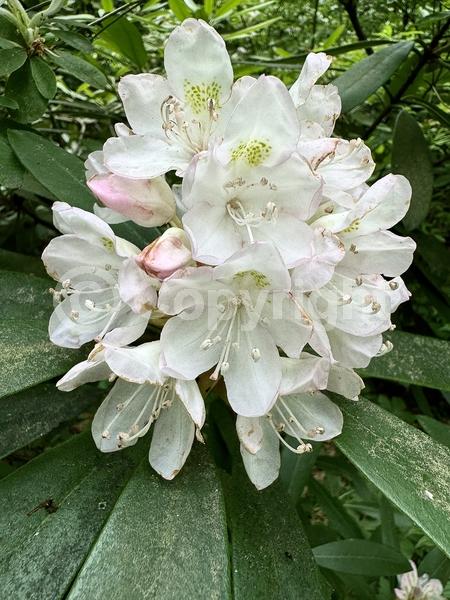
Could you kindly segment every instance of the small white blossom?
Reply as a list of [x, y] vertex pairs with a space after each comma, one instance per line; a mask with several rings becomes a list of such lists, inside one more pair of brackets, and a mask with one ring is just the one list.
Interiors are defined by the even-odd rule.
[[443, 587], [441, 583], [438, 579], [430, 579], [428, 575], [425, 574], [419, 577], [415, 563], [410, 561], [412, 569], [410, 572], [403, 574], [398, 577], [398, 583], [399, 587], [395, 589], [395, 595], [398, 600], [445, 600], [443, 594]]

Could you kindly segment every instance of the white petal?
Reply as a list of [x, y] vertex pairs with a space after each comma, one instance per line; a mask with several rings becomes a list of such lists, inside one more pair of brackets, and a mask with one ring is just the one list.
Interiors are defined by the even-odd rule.
[[146, 73], [137, 75], [127, 75], [120, 80], [118, 87], [118, 91], [124, 107], [128, 122], [133, 130], [135, 134], [148, 134], [154, 137], [163, 139], [164, 133], [162, 128], [161, 105], [171, 94], [167, 80], [159, 75]]
[[345, 254], [344, 246], [337, 236], [333, 235], [330, 231], [317, 227], [314, 231], [314, 236], [310, 243], [308, 255], [302, 261], [298, 263], [292, 272], [292, 280], [293, 288], [299, 292], [306, 292], [320, 288], [326, 284], [331, 278], [334, 272], [336, 265], [344, 258]]
[[71, 391], [84, 384], [108, 379], [111, 374], [111, 370], [101, 357], [97, 356], [95, 360], [88, 360], [78, 363], [67, 372], [56, 384], [59, 390], [64, 391]]
[[116, 327], [104, 335], [103, 340], [105, 344], [109, 344], [113, 346], [124, 346], [132, 343], [142, 336], [147, 327], [150, 314], [149, 312], [142, 314], [137, 314], [130, 310], [128, 306], [124, 305], [125, 309], [117, 323]]
[[337, 87], [331, 84], [327, 85], [318, 85], [313, 87], [305, 103], [298, 108], [297, 112], [301, 125], [301, 137], [311, 137], [311, 123], [313, 127], [320, 126], [322, 136], [330, 136], [333, 131], [335, 123], [341, 112], [341, 101]]
[[183, 225], [191, 240], [193, 256], [198, 262], [214, 265], [220, 264], [243, 247], [242, 235], [237, 226], [230, 217], [225, 206], [212, 206], [205, 202], [200, 201], [183, 215]]
[[295, 301], [288, 294], [274, 294], [271, 304], [268, 303], [264, 308], [264, 314], [267, 329], [271, 334], [277, 346], [281, 348], [289, 357], [298, 358], [311, 335], [311, 322], [307, 315]]
[[252, 85], [237, 105], [229, 120], [224, 132], [224, 140], [217, 150], [220, 160], [225, 164], [231, 160], [241, 161], [251, 167], [263, 164], [267, 166], [279, 164], [288, 158], [296, 148], [299, 135], [299, 126], [294, 105], [287, 90], [282, 82], [275, 77], [263, 75]]
[[256, 454], [249, 453], [241, 443], [241, 454], [246, 472], [249, 478], [259, 491], [267, 487], [277, 479], [280, 467], [280, 461], [279, 442], [266, 417], [259, 420], [264, 433], [261, 448]]
[[162, 175], [171, 170], [185, 170], [193, 154], [177, 144], [146, 135], [146, 136], [135, 135], [129, 137], [111, 138], [107, 140], [103, 148], [106, 165], [110, 171], [120, 176], [138, 179], [150, 179]]
[[306, 141], [302, 135], [297, 146], [297, 150], [300, 156], [304, 157], [315, 171], [321, 163], [326, 159], [332, 159], [336, 150], [336, 148], [340, 140], [336, 138], [306, 139]]
[[123, 215], [108, 208], [101, 206], [95, 203], [93, 208], [94, 214], [110, 225], [116, 224], [123, 223], [129, 220], [128, 218]]
[[[357, 237], [353, 237], [349, 240], [345, 239], [347, 250], [345, 257], [339, 266], [356, 274], [375, 273], [379, 273], [389, 277], [393, 277], [401, 274], [409, 268], [413, 259], [413, 254], [416, 248], [416, 244], [412, 238], [399, 236], [389, 231], [380, 231], [373, 233]], [[350, 245], [354, 250], [348, 251]]]
[[105, 351], [105, 360], [112, 371], [122, 379], [131, 382], [140, 384], [147, 383], [157, 383], [162, 384], [165, 379], [161, 372], [159, 367], [160, 345], [159, 341], [145, 343], [134, 347], [107, 347]]
[[177, 373], [183, 378], [192, 380], [202, 373], [207, 371], [218, 362], [222, 347], [219, 343], [203, 350], [202, 344], [209, 336], [209, 331], [212, 325], [208, 321], [208, 317], [211, 318], [211, 310], [202, 312], [200, 316], [191, 320], [186, 320], [190, 317], [183, 314], [169, 319], [164, 326], [161, 335], [161, 345], [166, 365], [173, 373]]
[[162, 410], [159, 417], [155, 423], [149, 455], [149, 461], [152, 467], [165, 479], [170, 480], [176, 476], [184, 464], [190, 452], [194, 438], [195, 426], [184, 406], [180, 401], [175, 400], [169, 408]]
[[92, 435], [98, 449], [104, 452], [113, 452], [135, 444], [139, 438], [147, 432], [152, 422], [152, 414], [156, 397], [160, 386], [148, 384], [140, 385], [124, 381], [119, 379], [115, 384], [97, 411], [92, 424]]
[[241, 444], [247, 452], [254, 454], [260, 450], [262, 446], [264, 434], [263, 422], [266, 417], [257, 417], [251, 418], [238, 415], [237, 414], [236, 425], [237, 434]]
[[115, 244], [115, 235], [111, 228], [98, 217], [89, 212], [75, 207], [71, 207], [68, 203], [56, 201], [52, 206], [54, 226], [64, 234], [74, 234], [87, 241], [102, 248], [106, 247], [105, 243], [114, 250]]
[[119, 284], [119, 293], [122, 300], [128, 304], [135, 313], [142, 314], [153, 310], [157, 304], [157, 289], [159, 286], [159, 280], [148, 275], [137, 265], [134, 256], [124, 261], [119, 272], [118, 282]]
[[88, 155], [88, 157], [84, 164], [86, 171], [86, 180], [95, 175], [107, 174], [108, 170], [104, 164], [104, 157], [102, 151], [94, 151]]
[[383, 342], [381, 334], [372, 336], [364, 337], [353, 335], [335, 329], [329, 331], [328, 335], [334, 359], [346, 366], [352, 368], [362, 368], [367, 367], [370, 361], [379, 351]]
[[302, 353], [300, 359], [284, 358], [281, 359], [282, 367], [282, 379], [279, 392], [282, 396], [297, 393], [314, 391], [326, 388], [330, 368], [330, 364], [328, 360], [324, 358], [314, 356], [307, 353]]
[[215, 290], [220, 290], [220, 287], [213, 280], [213, 269], [210, 267], [203, 266], [201, 267], [186, 267], [177, 271], [169, 278], [162, 282], [159, 294], [158, 309], [164, 313], [170, 315], [178, 314], [184, 310], [191, 309], [195, 307], [204, 307], [208, 305], [208, 295]]
[[[314, 393], [297, 394], [284, 397], [279, 400], [275, 408], [282, 411], [284, 415], [292, 415], [296, 419], [297, 423], [290, 425], [289, 420], [285, 430], [290, 436], [297, 437], [300, 433], [300, 439], [307, 439], [317, 441], [325, 441], [337, 436], [342, 432], [343, 420], [342, 414], [338, 407], [320, 392], [312, 392]], [[276, 420], [277, 413], [274, 409], [274, 419]]]
[[197, 427], [201, 429], [205, 421], [206, 413], [203, 398], [197, 383], [195, 380], [188, 381], [186, 380], [177, 380], [175, 383], [175, 389], [178, 396], [184, 405], [184, 406]]
[[318, 172], [323, 178], [326, 185], [334, 187], [339, 190], [346, 190], [354, 188], [365, 182], [373, 172], [375, 165], [372, 159], [370, 149], [359, 139], [349, 141], [339, 140], [335, 149], [335, 153], [330, 155], [317, 166]]
[[[289, 291], [290, 287], [290, 279], [288, 271], [279, 253], [273, 245], [267, 242], [258, 242], [248, 246], [237, 252], [224, 263], [214, 268], [213, 276], [216, 281], [225, 282], [229, 282], [233, 281], [237, 284], [242, 284], [242, 288], [247, 283], [252, 284], [257, 288], [267, 292], [272, 290], [281, 291]], [[242, 274], [257, 274], [249, 278], [243, 278]]]
[[[256, 325], [253, 330], [247, 331], [241, 330], [239, 348], [231, 350], [229, 362], [229, 369], [223, 374], [227, 390], [228, 401], [235, 412], [243, 416], [251, 417], [262, 416], [269, 410], [276, 398], [281, 379], [281, 365], [278, 351], [271, 335], [261, 325]], [[260, 358], [256, 360], [252, 357], [256, 349]]]
[[309, 257], [310, 253], [310, 248], [313, 241], [314, 231], [305, 223], [299, 219], [285, 212], [280, 212], [275, 223], [263, 223], [258, 227], [254, 229], [254, 239], [263, 242], [271, 242], [278, 250], [287, 268], [294, 267]]
[[208, 112], [208, 98], [212, 99], [220, 106], [230, 96], [233, 79], [233, 72], [230, 59], [223, 40], [219, 34], [203, 20], [186, 19], [181, 25], [175, 28], [169, 37], [164, 51], [164, 62], [168, 80], [175, 96], [186, 101], [193, 115]]
[[332, 392], [339, 394], [347, 398], [354, 399], [358, 397], [361, 391], [365, 387], [363, 381], [353, 370], [338, 364], [333, 364], [330, 369], [327, 386], [327, 389]]
[[304, 103], [308, 97], [315, 83], [328, 69], [331, 63], [332, 58], [321, 51], [320, 53], [309, 53], [305, 60], [299, 76], [290, 89], [290, 94], [293, 99], [295, 106], [297, 107]]
[[348, 238], [372, 233], [388, 229], [401, 220], [409, 210], [411, 195], [411, 186], [406, 178], [401, 175], [393, 175], [391, 174], [384, 177], [371, 186], [361, 198], [356, 205], [354, 212], [354, 217], [355, 221], [348, 231], [343, 232]]

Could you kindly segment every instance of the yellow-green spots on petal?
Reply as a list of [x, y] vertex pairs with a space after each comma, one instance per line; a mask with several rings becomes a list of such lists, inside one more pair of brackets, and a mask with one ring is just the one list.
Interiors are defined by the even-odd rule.
[[254, 270], [245, 270], [247, 271], [242, 271], [235, 274], [233, 279], [238, 282], [241, 286], [247, 287], [252, 284], [258, 288], [261, 289], [268, 287], [270, 284], [270, 282], [266, 275], [258, 271]]
[[240, 142], [238, 146], [231, 152], [231, 161], [237, 161], [241, 159], [245, 160], [249, 166], [255, 167], [260, 165], [270, 154], [272, 148], [270, 144], [266, 141], [258, 139], [253, 139], [246, 142]]
[[110, 238], [106, 237], [102, 237], [101, 239], [102, 245], [103, 243], [104, 248], [110, 252], [113, 252], [114, 250], [114, 244], [112, 240]]
[[341, 231], [341, 233], [350, 233], [358, 230], [361, 222], [362, 221], [358, 218], [354, 220], [348, 227]]
[[199, 114], [209, 110], [208, 103], [212, 100], [215, 107], [219, 106], [220, 93], [221, 87], [217, 82], [194, 84], [188, 80], [184, 80], [184, 93], [186, 101], [189, 105], [194, 114]]

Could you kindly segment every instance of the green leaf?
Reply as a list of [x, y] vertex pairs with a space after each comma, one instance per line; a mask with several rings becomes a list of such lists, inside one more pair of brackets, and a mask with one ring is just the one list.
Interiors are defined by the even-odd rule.
[[207, 16], [209, 17], [212, 13], [214, 10], [215, 4], [215, 0], [204, 0], [203, 5], [204, 10]]
[[431, 578], [436, 578], [444, 583], [448, 581], [450, 577], [450, 560], [439, 548], [434, 548], [423, 558], [418, 567], [418, 571], [420, 575], [426, 574]]
[[31, 57], [31, 72], [37, 88], [42, 95], [43, 96], [48, 99], [52, 99], [56, 93], [56, 78], [52, 70], [43, 59], [36, 57]]
[[[66, 443], [48, 451], [0, 481], [0, 525], [2, 548], [0, 559], [0, 585], [3, 594], [11, 598], [28, 598], [32, 600], [43, 598], [62, 599], [91, 547], [108, 518], [122, 490], [142, 455], [142, 447], [128, 449], [124, 452], [102, 455], [96, 449], [89, 433], [72, 438]], [[140, 535], [151, 535], [152, 531], [141, 521]], [[151, 507], [151, 503], [145, 502], [146, 494], [134, 501]], [[49, 510], [41, 506], [46, 500], [49, 505]]]
[[446, 447], [450, 448], [450, 426], [446, 424], [440, 422], [435, 419], [425, 415], [418, 415], [417, 418], [418, 422], [428, 435], [441, 444], [445, 445]]
[[9, 251], [4, 249], [0, 249], [0, 270], [5, 271], [22, 272], [28, 274], [37, 275], [44, 278], [47, 277], [43, 264], [40, 258]]
[[224, 40], [229, 41], [245, 38], [250, 34], [270, 26], [281, 19], [281, 16], [277, 16], [258, 23], [241, 29], [230, 33], [224, 34], [222, 36]]
[[233, 572], [233, 599], [238, 600], [246, 600], [251, 597], [260, 600], [272, 600], [274, 590], [283, 590], [282, 597], [298, 600], [328, 600], [330, 595], [314, 562], [310, 548], [301, 523], [294, 508], [287, 499], [280, 484], [276, 483], [262, 491], [256, 491], [239, 465], [233, 472], [233, 477], [224, 475], [225, 498], [229, 521], [231, 549], [232, 554], [231, 565]]
[[405, 572], [410, 570], [410, 566], [406, 558], [396, 549], [372, 541], [347, 539], [326, 544], [313, 549], [314, 556], [318, 564], [323, 567], [340, 572], [358, 575], [373, 576], [392, 575]]
[[413, 384], [442, 390], [450, 392], [450, 372], [448, 368], [450, 361], [450, 342], [428, 337], [396, 331], [386, 336], [393, 344], [393, 350], [386, 355], [373, 359], [367, 368], [358, 370], [359, 374], [364, 377], [372, 377], [386, 379], [406, 384]]
[[404, 175], [412, 185], [412, 196], [410, 208], [403, 220], [404, 227], [409, 231], [418, 227], [428, 214], [433, 190], [433, 169], [427, 142], [423, 135], [421, 127], [414, 117], [402, 109], [397, 118], [394, 129], [392, 151], [392, 172]]
[[413, 42], [405, 41], [384, 48], [355, 64], [347, 71], [333, 82], [338, 87], [342, 102], [342, 111], [346, 113], [362, 103], [384, 84], [385, 84], [403, 62], [406, 58], [413, 46]]
[[98, 39], [102, 40], [110, 48], [127, 58], [142, 71], [147, 63], [148, 56], [143, 43], [142, 36], [138, 28], [125, 16], [124, 16], [114, 22], [114, 17], [110, 20], [106, 21], [106, 28], [101, 34]]
[[92, 45], [90, 41], [84, 36], [72, 31], [64, 30], [53, 30], [52, 32], [60, 39], [70, 46], [82, 52], [88, 53], [92, 51]]
[[40, 118], [47, 108], [48, 102], [39, 91], [34, 80], [31, 69], [31, 61], [27, 60], [21, 67], [10, 75], [7, 82], [5, 90], [5, 95], [14, 99], [18, 105], [18, 110], [13, 113], [15, 119], [21, 123], [30, 123]]
[[328, 518], [331, 527], [339, 533], [345, 538], [362, 538], [363, 534], [358, 524], [355, 520], [345, 509], [339, 500], [330, 494], [327, 489], [312, 478], [311, 478], [308, 485], [310, 490], [314, 495], [317, 502], [323, 510]]
[[84, 83], [87, 83], [95, 88], [104, 89], [108, 86], [108, 82], [103, 72], [97, 67], [89, 62], [78, 56], [66, 51], [58, 50], [57, 55], [53, 55], [52, 58], [53, 62], [65, 72]]
[[181, 21], [192, 16], [193, 14], [192, 10], [189, 8], [183, 0], [169, 0], [169, 7], [177, 19]]
[[92, 210], [93, 198], [85, 183], [84, 168], [82, 161], [77, 157], [63, 150], [51, 141], [31, 132], [23, 130], [8, 130], [8, 138], [11, 146], [22, 164], [36, 179], [40, 183], [60, 200], [86, 210]]
[[405, 513], [446, 553], [450, 555], [450, 539], [448, 535], [448, 524], [450, 517], [450, 451], [434, 441], [428, 436], [372, 403], [366, 400], [353, 403], [335, 399], [344, 414], [344, 431], [335, 441], [340, 449], [392, 503]]
[[15, 154], [6, 140], [0, 137], [0, 163], [2, 167], [0, 170], [0, 184], [7, 188], [14, 189], [19, 188], [22, 184], [24, 175], [24, 171], [23, 167], [17, 158]]
[[281, 465], [279, 479], [289, 497], [295, 505], [300, 501], [302, 493], [310, 477], [312, 469], [319, 455], [321, 444], [314, 444], [312, 452], [301, 454], [296, 454], [283, 447], [281, 450]]
[[12, 99], [5, 96], [0, 96], [0, 107], [8, 108], [18, 110], [19, 106], [16, 100]]
[[58, 391], [54, 383], [45, 383], [11, 396], [4, 398], [0, 402], [0, 420], [3, 432], [0, 438], [0, 459], [44, 435], [62, 423], [75, 417], [87, 409], [94, 408], [100, 397], [106, 394], [93, 386], [85, 386], [69, 393]]
[[4, 77], [10, 74], [20, 68], [25, 62], [27, 58], [27, 54], [24, 48], [18, 47], [13, 48], [5, 49], [0, 49], [0, 77]]

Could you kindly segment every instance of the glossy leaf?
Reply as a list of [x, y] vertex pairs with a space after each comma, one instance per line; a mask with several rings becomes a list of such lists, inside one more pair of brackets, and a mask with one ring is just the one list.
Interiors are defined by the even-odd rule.
[[396, 549], [374, 542], [366, 540], [359, 540], [347, 539], [340, 541], [332, 542], [313, 549], [314, 557], [320, 566], [340, 572], [358, 575], [373, 576], [392, 575], [405, 572], [411, 569], [406, 558]]
[[52, 99], [55, 95], [56, 91], [56, 78], [52, 70], [43, 59], [36, 57], [31, 57], [31, 72], [37, 88], [42, 95], [43, 96], [48, 99]]
[[0, 77], [4, 77], [10, 74], [20, 68], [25, 62], [27, 58], [27, 53], [23, 48], [19, 47], [15, 47], [11, 48], [5, 49], [0, 49]]
[[429, 210], [433, 189], [433, 170], [427, 142], [419, 124], [413, 116], [402, 109], [397, 118], [394, 130], [392, 152], [392, 171], [397, 174], [402, 174], [408, 179], [412, 187], [412, 197], [410, 207], [402, 222], [408, 231], [417, 228], [427, 215]]
[[43, 97], [36, 85], [31, 70], [31, 61], [27, 60], [21, 67], [10, 75], [7, 82], [5, 90], [5, 96], [14, 98], [18, 105], [18, 110], [13, 111], [14, 118], [21, 123], [30, 123], [36, 120], [42, 116], [47, 108], [47, 99]]
[[405, 41], [386, 47], [355, 64], [347, 71], [332, 82], [338, 87], [342, 102], [342, 111], [346, 113], [362, 103], [384, 84], [385, 84], [403, 62], [409, 53], [413, 46], [413, 42]]
[[147, 53], [144, 46], [141, 33], [134, 23], [124, 16], [116, 20], [112, 19], [110, 24], [106, 20], [106, 28], [99, 37], [109, 47], [123, 56], [127, 58], [140, 69], [143, 70], [147, 61]]
[[92, 52], [92, 46], [89, 40], [84, 36], [72, 31], [66, 30], [54, 30], [55, 35], [63, 41], [68, 45], [82, 52]]
[[373, 377], [386, 379], [406, 384], [414, 384], [446, 391], [450, 391], [450, 373], [448, 367], [450, 363], [450, 342], [418, 335], [397, 331], [386, 337], [393, 342], [393, 350], [384, 356], [373, 359], [368, 367], [358, 371], [364, 377]]
[[0, 170], [0, 184], [11, 189], [19, 188], [23, 182], [24, 172], [23, 167], [19, 161], [8, 143], [4, 138], [0, 137], [0, 163], [2, 167]]
[[44, 278], [47, 277], [44, 266], [40, 258], [9, 251], [4, 249], [0, 249], [0, 270], [3, 271], [23, 272], [29, 275], [37, 275]]
[[418, 571], [420, 575], [426, 574], [431, 578], [436, 578], [445, 583], [450, 577], [450, 559], [438, 548], [432, 548], [423, 559], [418, 566]]
[[107, 87], [108, 83], [106, 78], [102, 71], [97, 67], [79, 56], [78, 56], [66, 51], [58, 50], [57, 54], [52, 57], [53, 62], [65, 72], [84, 83], [87, 83], [95, 88], [104, 89]]
[[281, 465], [279, 479], [286, 492], [294, 504], [300, 501], [302, 493], [310, 477], [312, 469], [319, 455], [321, 444], [314, 444], [312, 452], [301, 454], [294, 453], [284, 447], [281, 449]]
[[62, 423], [74, 418], [84, 411], [89, 408], [94, 409], [105, 393], [93, 386], [85, 386], [68, 393], [58, 391], [54, 383], [45, 383], [0, 400], [0, 420], [3, 432], [0, 438], [0, 459], [18, 449], [43, 436]]
[[450, 515], [450, 450], [433, 441], [430, 437], [367, 400], [362, 400], [356, 403], [335, 399], [344, 414], [344, 431], [336, 440], [336, 444], [341, 450], [393, 504], [405, 513], [445, 552], [450, 553], [450, 542], [447, 532]]

